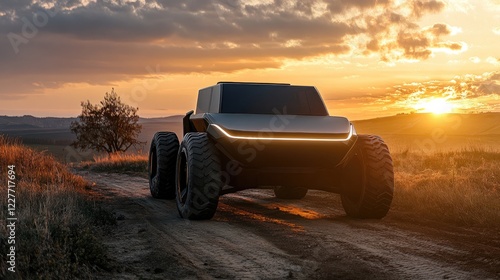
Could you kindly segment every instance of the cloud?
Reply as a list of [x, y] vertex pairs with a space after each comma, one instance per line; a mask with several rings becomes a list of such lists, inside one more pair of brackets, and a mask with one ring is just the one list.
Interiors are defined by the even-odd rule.
[[454, 108], [459, 110], [490, 111], [496, 111], [500, 110], [500, 102], [483, 102], [486, 100], [500, 100], [500, 72], [489, 72], [479, 75], [468, 74], [454, 77], [452, 80], [432, 80], [421, 82], [413, 82], [395, 85], [387, 88], [384, 92], [335, 100], [335, 104], [344, 104], [346, 108], [358, 108], [362, 106], [365, 108], [385, 108], [400, 112], [407, 112], [418, 105], [423, 100], [441, 99], [453, 104]]
[[[476, 6], [471, 3], [473, 1], [469, 0], [446, 0], [445, 2], [447, 7], [451, 10], [466, 14], [470, 12], [472, 10], [476, 9]], [[478, 2], [476, 1], [475, 1], [476, 3]]]
[[486, 95], [500, 95], [499, 88], [496, 86], [500, 85], [500, 72], [488, 72], [481, 75], [472, 75], [472, 74], [457, 76], [453, 79], [449, 81], [441, 81], [437, 80], [425, 82], [400, 85], [394, 87], [396, 93], [401, 97], [405, 99], [413, 97], [423, 98], [436, 97], [441, 97], [450, 100], [462, 100], [480, 97]]
[[[367, 51], [380, 52], [384, 61], [395, 61], [403, 59], [418, 60], [423, 60], [427, 59], [435, 52], [458, 53], [467, 50], [467, 45], [463, 42], [443, 41], [442, 37], [459, 32], [458, 28], [441, 23], [437, 23], [432, 26], [419, 29], [416, 28], [397, 31], [397, 40], [392, 41], [382, 37], [372, 39], [366, 46]], [[380, 44], [379, 41], [385, 41], [385, 44]]]
[[327, 6], [329, 11], [333, 14], [338, 14], [343, 13], [352, 9], [364, 10], [376, 7], [378, 6], [383, 8], [388, 6], [392, 2], [388, 0], [379, 0], [381, 1], [373, 0], [336, 0], [332, 1], [327, 1]]
[[432, 34], [436, 37], [438, 37], [444, 35], [449, 35], [451, 32], [451, 28], [449, 25], [440, 23], [436, 23], [438, 24], [435, 24], [431, 27], [427, 28], [426, 31]]
[[[219, 0], [204, 1], [190, 0], [184, 1], [154, 0], [129, 2], [125, 1], [54, 0], [42, 2], [27, 0], [5, 0], [0, 3], [0, 36], [9, 39], [0, 41], [0, 82], [3, 86], [0, 92], [27, 92], [48, 87], [57, 87], [62, 84], [83, 82], [97, 84], [143, 76], [145, 66], [161, 65], [162, 73], [219, 72], [229, 72], [247, 69], [276, 68], [282, 66], [284, 60], [298, 60], [326, 55], [352, 54], [357, 55], [378, 55], [382, 61], [420, 60], [429, 58], [432, 53], [440, 49], [455, 51], [464, 49], [462, 43], [444, 41], [442, 37], [452, 35], [453, 28], [441, 22], [426, 28], [421, 28], [417, 22], [425, 15], [442, 11], [445, 6], [444, 2], [435, 0], [404, 1], [386, 0], [313, 0], [309, 1], [265, 0], [241, 1]], [[368, 38], [365, 45], [352, 43], [358, 38]]]
[[486, 62], [496, 66], [500, 66], [500, 60], [499, 58], [491, 57], [491, 56], [487, 58], [486, 61]]
[[474, 57], [470, 57], [469, 60], [474, 63], [476, 64], [481, 62], [481, 59], [479, 57], [475, 56]]
[[413, 3], [414, 7], [413, 12], [416, 16], [421, 16], [429, 12], [434, 13], [441, 11], [444, 8], [445, 4], [440, 1], [432, 0], [430, 1], [414, 1]]
[[492, 32], [497, 35], [500, 35], [500, 27], [496, 27], [492, 29]]
[[430, 56], [432, 52], [429, 48], [431, 44], [429, 38], [423, 34], [419, 33], [407, 32], [401, 32], [398, 36], [398, 41], [397, 39], [398, 46], [404, 49], [404, 54], [406, 58], [415, 59], [426, 59]]

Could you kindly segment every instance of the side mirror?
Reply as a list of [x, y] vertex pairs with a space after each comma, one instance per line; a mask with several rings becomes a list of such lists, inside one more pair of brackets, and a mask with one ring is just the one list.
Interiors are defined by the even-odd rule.
[[192, 110], [188, 112], [187, 112], [185, 116], [183, 118], [183, 135], [184, 135], [189, 132], [193, 132], [195, 131], [194, 127], [191, 122], [190, 120], [190, 116], [195, 112]]

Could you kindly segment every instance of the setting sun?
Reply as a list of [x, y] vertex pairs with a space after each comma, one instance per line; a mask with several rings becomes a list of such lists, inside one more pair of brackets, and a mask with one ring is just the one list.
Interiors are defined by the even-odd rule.
[[453, 105], [446, 100], [447, 99], [439, 98], [434, 98], [436, 99], [424, 100], [418, 103], [415, 107], [418, 111], [426, 113], [443, 114], [447, 113], [451, 113], [453, 110]]
[[195, 108], [198, 90], [221, 81], [251, 81], [315, 86], [322, 96], [330, 113], [358, 120], [416, 112], [447, 113], [500, 112], [500, 59], [498, 49], [500, 42], [500, 0], [459, 0], [336, 1], [326, 0], [298, 1], [272, 1], [268, 0], [234, 1], [215, 0], [184, 3], [180, 1], [104, 1], [77, 0], [71, 1], [0, 1], [0, 62], [0, 115], [30, 115], [42, 117], [75, 117], [80, 112], [80, 102], [88, 100], [94, 103], [113, 87], [124, 102], [137, 108], [139, 116], [149, 118], [183, 114]]
[[0, 0], [0, 207], [0, 279], [144, 278], [303, 279], [500, 279], [500, 0], [104, 0]]

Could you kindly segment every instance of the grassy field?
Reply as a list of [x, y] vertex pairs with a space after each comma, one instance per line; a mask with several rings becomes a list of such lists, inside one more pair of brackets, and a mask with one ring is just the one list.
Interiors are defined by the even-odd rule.
[[147, 176], [148, 168], [148, 157], [146, 154], [142, 155], [138, 154], [117, 154], [109, 156], [100, 156], [94, 157], [94, 161], [86, 161], [73, 165], [80, 169], [87, 170], [95, 172], [99, 172], [120, 173], [144, 176]]
[[363, 134], [374, 134], [382, 136], [389, 146], [392, 152], [399, 152], [412, 151], [417, 153], [434, 154], [434, 153], [458, 151], [465, 148], [500, 152], [500, 113], [485, 113], [483, 114], [472, 114], [468, 115], [454, 114], [437, 115], [431, 114], [416, 114], [402, 115], [359, 121], [354, 122], [357, 132]]
[[[491, 150], [486, 146], [478, 148], [472, 148], [464, 146], [455, 146], [456, 150], [436, 151], [424, 153], [418, 149], [406, 148], [402, 150], [397, 150], [392, 153], [395, 172], [395, 194], [393, 202], [393, 209], [415, 219], [436, 221], [458, 226], [474, 226], [488, 228], [498, 228], [500, 223], [500, 152]], [[147, 172], [147, 156], [133, 155], [123, 155], [110, 158], [100, 158], [93, 162], [87, 162], [80, 164], [83, 168], [103, 172], [134, 173], [145, 177]]]
[[[104, 246], [100, 240], [105, 228], [115, 223], [115, 218], [92, 197], [92, 187], [79, 176], [72, 174], [64, 163], [84, 161], [74, 166], [94, 172], [109, 172], [124, 173], [147, 177], [147, 148], [140, 153], [116, 155], [111, 157], [79, 152], [59, 143], [31, 144], [39, 152], [0, 136], [0, 185], [7, 186], [8, 165], [15, 165], [16, 179], [16, 215], [18, 219], [16, 227], [16, 265], [21, 272], [14, 277], [20, 279], [53, 279], [92, 278], [96, 271], [112, 269]], [[432, 126], [435, 116], [397, 116], [385, 120], [379, 119], [355, 123], [358, 133], [371, 133], [381, 135], [389, 145], [394, 160], [395, 176], [395, 193], [391, 213], [392, 217], [417, 221], [424, 223], [430, 222], [462, 227], [471, 227], [500, 230], [500, 137], [497, 126], [491, 125], [473, 127], [469, 118], [461, 120], [460, 125], [451, 125], [453, 120], [459, 122], [456, 117]], [[180, 123], [163, 124], [159, 122], [147, 124], [142, 134], [143, 140], [150, 139], [156, 130], [173, 130], [180, 134]], [[6, 187], [0, 195], [1, 203], [0, 222], [6, 224], [8, 211]], [[0, 227], [0, 252], [7, 252], [9, 248], [7, 227]], [[6, 253], [0, 256], [0, 279], [6, 279], [7, 271]], [[471, 118], [498, 118], [500, 114], [492, 115], [471, 116]], [[474, 134], [462, 135], [468, 129], [474, 130]], [[404, 127], [405, 119], [410, 125]]]
[[[16, 229], [17, 266], [23, 268], [17, 278], [28, 279], [51, 279], [55, 275], [60, 279], [81, 278], [91, 278], [96, 271], [112, 269], [106, 254], [106, 250], [99, 238], [103, 233], [103, 228], [115, 223], [113, 215], [101, 208], [99, 203], [91, 199], [91, 187], [80, 177], [69, 172], [67, 166], [58, 162], [51, 156], [8, 141], [0, 135], [0, 175], [0, 184], [7, 186], [7, 165], [16, 165], [16, 214], [19, 220]], [[416, 139], [404, 135], [404, 138], [389, 138], [389, 145], [392, 151], [395, 171], [395, 194], [390, 214], [393, 218], [417, 221], [424, 224], [429, 222], [462, 227], [471, 227], [498, 230], [500, 221], [500, 152], [489, 145], [466, 146], [464, 141], [457, 141], [455, 145], [446, 149], [421, 150], [418, 146], [407, 145]], [[139, 154], [124, 154], [110, 157], [96, 157], [92, 160], [80, 163], [79, 168], [97, 172], [108, 172], [125, 173], [147, 177], [147, 156]], [[6, 227], [1, 227], [0, 232], [0, 250], [5, 253], [8, 249]], [[0, 278], [5, 279], [6, 269], [6, 257], [4, 253], [1, 257]], [[7, 205], [2, 202], [1, 222], [6, 223]], [[6, 201], [6, 192], [0, 195], [2, 201]]]
[[[96, 157], [102, 157], [103, 155], [90, 151], [79, 151], [69, 145], [75, 138], [69, 129], [70, 128], [57, 130], [57, 136], [53, 131], [55, 129], [35, 128], [26, 128], [22, 129], [0, 130], [0, 135], [4, 134], [10, 138], [16, 138], [23, 142], [23, 144], [36, 150], [48, 153], [52, 155], [59, 161], [65, 163], [72, 163], [84, 161], [91, 161]], [[160, 121], [150, 121], [141, 123], [143, 127], [138, 140], [144, 144], [134, 149], [130, 149], [127, 153], [133, 155], [139, 153], [148, 153], [151, 140], [156, 132], [161, 131], [170, 131], [175, 132], [180, 139], [182, 136], [182, 123], [171, 121], [164, 122]]]
[[[499, 198], [500, 184], [498, 172], [500, 168], [500, 113], [469, 114], [468, 115], [450, 114], [445, 115], [419, 114], [400, 115], [354, 122], [357, 132], [363, 134], [376, 134], [382, 136], [389, 146], [393, 155], [395, 166], [396, 190], [393, 208], [414, 216], [460, 225], [494, 226], [500, 221]], [[72, 162], [85, 161], [79, 165], [84, 169], [101, 172], [113, 172], [146, 175], [147, 169], [147, 151], [149, 147], [149, 141], [156, 131], [169, 130], [176, 132], [180, 138], [182, 128], [178, 118], [167, 122], [161, 119], [144, 122], [140, 140], [146, 142], [142, 151], [136, 153], [109, 158], [90, 153], [84, 154], [67, 147], [54, 145], [50, 146], [39, 145], [34, 147], [56, 154], [63, 162]]]
[[[18, 219], [16, 226], [15, 244], [16, 248], [16, 267], [18, 272], [15, 276], [7, 271], [6, 254], [2, 253], [0, 265], [0, 279], [21, 279], [70, 279], [77, 278], [84, 279], [91, 278], [96, 271], [102, 269], [108, 269], [108, 261], [105, 248], [99, 238], [102, 233], [101, 228], [115, 223], [114, 216], [101, 208], [99, 203], [90, 196], [91, 188], [80, 176], [72, 174], [66, 166], [54, 160], [52, 156], [38, 152], [16, 143], [10, 142], [0, 135], [0, 182], [1, 186], [7, 186], [8, 165], [15, 165], [15, 200], [16, 204], [15, 215]], [[0, 220], [2, 224], [6, 224], [7, 213], [7, 188], [2, 188]], [[8, 244], [6, 227], [0, 227], [0, 251], [5, 253], [12, 244]]]
[[395, 194], [393, 204], [393, 209], [402, 211], [416, 219], [431, 220], [448, 223], [459, 226], [470, 226], [500, 229], [500, 153], [479, 149], [464, 149], [459, 151], [439, 152], [423, 154], [419, 152], [411, 151], [393, 154], [395, 173]]
[[500, 135], [500, 113], [461, 114], [428, 114], [408, 114], [385, 117], [366, 120], [355, 121], [353, 122], [358, 132], [381, 134], [386, 135], [390, 134], [401, 135], [421, 135], [438, 136], [442, 135], [451, 136], [469, 136], [492, 135]]
[[[425, 114], [414, 114], [400, 115], [353, 122], [358, 133], [381, 135], [386, 141], [394, 152], [403, 152], [408, 149], [429, 154], [437, 152], [455, 151], [465, 147], [472, 147], [491, 150], [500, 152], [500, 113], [484, 113], [482, 114], [447, 114], [443, 115]], [[11, 137], [18, 137], [23, 140], [23, 143], [40, 151], [46, 151], [52, 154], [60, 161], [66, 163], [92, 160], [98, 154], [90, 152], [84, 152], [73, 149], [69, 144], [76, 138], [68, 128], [61, 127], [70, 121], [65, 119], [56, 121], [44, 119], [33, 119], [27, 124], [19, 123], [15, 125], [1, 126], [2, 119], [0, 116], [0, 134], [5, 134]], [[167, 118], [153, 119], [142, 119], [141, 123], [143, 127], [138, 139], [145, 144], [137, 150], [131, 150], [130, 153], [148, 153], [150, 141], [155, 133], [159, 131], [174, 131], [181, 140], [182, 134], [182, 126], [180, 115]], [[11, 117], [3, 122], [15, 122]], [[34, 126], [42, 121], [43, 127]]]

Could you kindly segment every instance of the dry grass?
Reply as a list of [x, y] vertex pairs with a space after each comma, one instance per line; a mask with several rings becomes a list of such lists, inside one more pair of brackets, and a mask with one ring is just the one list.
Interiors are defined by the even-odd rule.
[[148, 170], [148, 158], [146, 155], [134, 154], [113, 154], [115, 155], [108, 156], [94, 157], [94, 161], [90, 161], [79, 163], [76, 167], [87, 170], [98, 172], [125, 173], [143, 175], [145, 176]]
[[[463, 226], [499, 227], [500, 221], [500, 155], [499, 151], [476, 147], [474, 149], [425, 153], [417, 149], [398, 150], [393, 155], [395, 169], [396, 191], [393, 204], [394, 209], [408, 214], [414, 217]], [[147, 176], [147, 166], [148, 158], [144, 155], [122, 155], [95, 158], [93, 162], [86, 162], [79, 164], [81, 168], [97, 172], [132, 173], [136, 175]]]
[[[65, 166], [55, 161], [53, 157], [11, 142], [0, 136], [0, 182], [1, 186], [7, 186], [7, 165], [15, 165], [16, 177], [16, 213], [18, 220], [16, 228], [16, 263], [17, 273], [15, 278], [26, 279], [55, 279], [90, 278], [98, 267], [106, 268], [108, 262], [104, 247], [100, 240], [97, 226], [114, 223], [113, 217], [109, 212], [105, 211], [85, 195], [89, 187], [82, 177], [70, 173]], [[6, 256], [3, 252], [7, 252], [6, 235], [6, 227], [0, 227], [0, 234], [1, 261], [0, 270], [0, 276], [6, 274]], [[0, 217], [1, 223], [5, 224], [7, 212], [7, 189], [2, 187]]]
[[480, 149], [449, 152], [437, 152], [429, 154], [424, 154], [408, 151], [394, 154], [396, 189], [393, 205], [394, 209], [406, 212], [413, 216], [463, 226], [497, 227], [500, 223], [500, 153]]
[[[82, 198], [81, 193], [85, 193], [86, 184], [81, 177], [73, 175], [67, 171], [66, 167], [56, 162], [49, 156], [35, 152], [24, 147], [5, 143], [5, 139], [0, 138], [1, 184], [5, 185], [6, 164], [15, 164], [19, 182], [17, 198], [21, 204], [18, 211], [20, 222], [18, 232], [23, 245], [18, 251], [20, 267], [29, 267], [27, 278], [47, 278], [55, 273], [62, 276], [89, 275], [95, 267], [105, 263], [105, 254], [92, 229], [96, 223], [106, 223], [109, 214], [96, 210], [95, 206]], [[393, 153], [395, 168], [396, 191], [392, 208], [400, 213], [423, 221], [428, 220], [460, 226], [469, 226], [498, 229], [500, 224], [500, 152], [483, 148], [468, 149], [470, 150], [422, 152], [417, 149], [400, 149]], [[80, 167], [88, 170], [104, 172], [133, 173], [147, 176], [147, 155], [117, 155], [116, 156], [95, 158], [93, 162], [80, 163]], [[0, 219], [5, 220], [6, 206], [3, 206]], [[4, 251], [5, 239], [1, 239], [0, 245]], [[5, 228], [0, 228], [1, 236], [5, 236]], [[2, 259], [1, 269], [5, 268], [5, 263]], [[6, 193], [0, 194], [4, 202]]]

